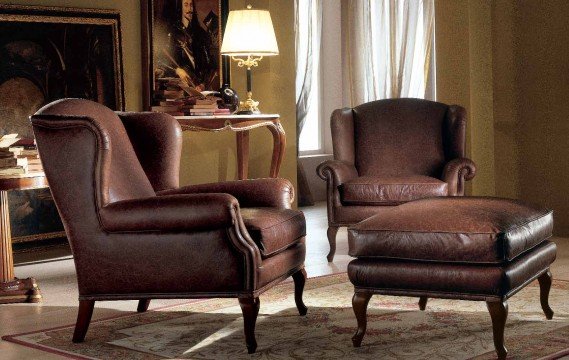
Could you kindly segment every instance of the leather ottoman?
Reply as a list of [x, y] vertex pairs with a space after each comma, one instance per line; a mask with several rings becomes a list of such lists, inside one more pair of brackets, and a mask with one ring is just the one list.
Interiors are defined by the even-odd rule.
[[358, 323], [358, 329], [352, 340], [355, 347], [360, 346], [366, 330], [366, 309], [372, 294], [378, 294], [420, 297], [419, 306], [424, 311], [428, 297], [485, 301], [489, 310], [493, 326], [494, 343], [499, 360], [505, 358], [507, 353], [504, 343], [504, 329], [508, 312], [507, 299], [535, 279], [539, 280], [541, 295], [541, 305], [547, 319], [552, 319], [553, 312], [547, 303], [552, 280], [549, 268], [556, 256], [556, 245], [548, 240], [552, 235], [553, 224], [552, 211], [531, 206], [515, 200], [483, 197], [447, 197], [418, 200], [387, 209], [349, 228], [349, 254], [357, 258], [348, 264], [348, 275], [355, 288], [353, 307]]

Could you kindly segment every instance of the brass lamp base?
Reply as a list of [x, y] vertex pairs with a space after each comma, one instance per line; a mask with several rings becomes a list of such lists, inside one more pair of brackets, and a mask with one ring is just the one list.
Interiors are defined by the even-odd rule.
[[252, 92], [248, 91], [250, 92], [247, 92], [247, 98], [245, 101], [241, 101], [240, 104], [239, 110], [236, 114], [245, 115], [260, 114], [260, 111], [258, 107], [259, 103], [259, 102], [252, 99]]

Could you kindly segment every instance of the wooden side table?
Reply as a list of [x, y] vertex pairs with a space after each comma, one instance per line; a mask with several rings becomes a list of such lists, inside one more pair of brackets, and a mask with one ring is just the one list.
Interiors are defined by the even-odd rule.
[[27, 302], [41, 302], [41, 293], [34, 278], [22, 279], [18, 279], [14, 277], [14, 270], [11, 233], [8, 202], [8, 192], [11, 190], [23, 190], [40, 188], [44, 188], [48, 186], [44, 173], [29, 173], [31, 174], [17, 175], [9, 177], [0, 177], [0, 304], [8, 303]]
[[280, 118], [278, 114], [260, 114], [258, 115], [227, 115], [205, 116], [177, 116], [176, 118], [180, 124], [183, 130], [192, 131], [203, 131], [216, 132], [228, 130], [236, 132], [238, 179], [246, 179], [248, 175], [249, 149], [249, 131], [256, 128], [262, 127], [266, 127], [271, 131], [273, 138], [273, 152], [269, 175], [274, 178], [278, 176], [282, 160], [284, 156], [286, 141], [285, 132], [280, 122]]

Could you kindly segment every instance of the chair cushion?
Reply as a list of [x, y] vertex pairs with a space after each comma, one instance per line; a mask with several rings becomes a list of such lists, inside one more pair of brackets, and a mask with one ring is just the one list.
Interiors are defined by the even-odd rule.
[[346, 182], [340, 187], [341, 199], [344, 204], [355, 205], [396, 205], [410, 201], [429, 197], [442, 196], [448, 196], [448, 187], [447, 183], [432, 177], [416, 175], [401, 177], [375, 177], [369, 176], [359, 177]]
[[543, 242], [552, 236], [553, 222], [552, 211], [528, 205], [520, 201], [508, 199], [477, 197], [442, 197], [414, 201], [386, 209], [379, 214], [360, 222], [349, 229], [349, 252], [352, 256], [447, 262], [478, 263], [494, 264], [508, 262]]
[[260, 208], [241, 208], [241, 216], [248, 232], [259, 248], [263, 258], [269, 257], [278, 253], [286, 249], [297, 242], [306, 235], [306, 224], [303, 212], [290, 209]]

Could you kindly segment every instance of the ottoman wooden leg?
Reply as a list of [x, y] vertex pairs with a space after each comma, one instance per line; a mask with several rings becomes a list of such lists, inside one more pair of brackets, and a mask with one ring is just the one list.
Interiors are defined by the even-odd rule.
[[356, 347], [360, 347], [361, 343], [366, 331], [367, 323], [367, 307], [371, 297], [373, 293], [363, 292], [355, 292], [352, 300], [353, 310], [355, 314], [357, 320], [358, 328], [356, 332], [352, 338], [353, 346]]
[[420, 297], [419, 302], [419, 307], [421, 311], [424, 311], [426, 308], [427, 303], [428, 299], [427, 297]]
[[327, 232], [327, 237], [329, 242], [330, 248], [329, 255], [328, 253], [327, 258], [328, 262], [332, 262], [336, 251], [336, 235], [338, 231], [339, 227], [331, 226], [329, 226]]
[[504, 344], [504, 331], [507, 318], [508, 314], [508, 306], [507, 301], [503, 301], [493, 302], [487, 302], [487, 306], [492, 320], [493, 330], [493, 336], [495, 348], [497, 354], [499, 359], [501, 360], [506, 358], [508, 352]]
[[552, 319], [554, 313], [552, 309], [550, 308], [548, 300], [549, 298], [549, 293], [551, 288], [552, 282], [552, 275], [549, 269], [538, 278], [539, 283], [540, 287], [540, 300], [542, 309], [546, 316], [548, 320]]

